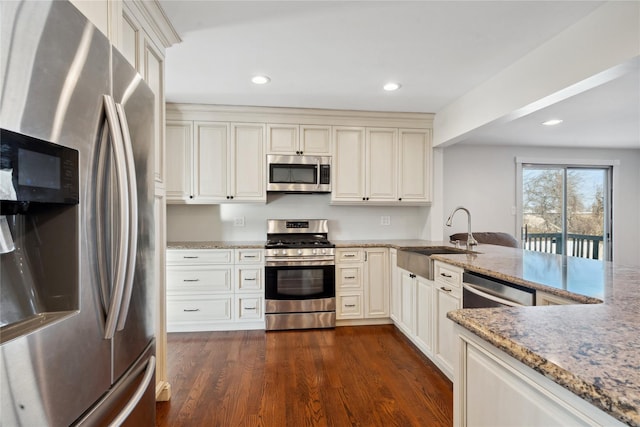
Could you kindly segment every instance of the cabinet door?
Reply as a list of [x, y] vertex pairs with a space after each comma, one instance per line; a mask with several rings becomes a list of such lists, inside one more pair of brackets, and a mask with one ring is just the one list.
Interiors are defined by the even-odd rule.
[[366, 187], [365, 194], [368, 201], [385, 201], [392, 202], [396, 200], [397, 196], [397, 130], [386, 128], [367, 128], [366, 133], [366, 159], [365, 163], [366, 173]]
[[431, 202], [431, 135], [430, 130], [420, 130], [400, 129], [399, 134], [399, 189], [398, 200], [408, 202]]
[[193, 122], [187, 121], [168, 121], [166, 125], [166, 135], [167, 139], [166, 148], [166, 154], [172, 161], [167, 163], [166, 176], [166, 191], [167, 203], [185, 202], [192, 198], [192, 157], [193, 143], [192, 139], [193, 131]]
[[265, 142], [264, 140], [265, 128], [264, 124], [232, 124], [232, 150], [231, 155], [232, 175], [232, 184], [229, 196], [234, 200], [241, 201], [247, 201], [266, 202], [265, 165], [266, 161], [265, 152]]
[[275, 124], [267, 124], [267, 154], [299, 154], [299, 128], [297, 125]]
[[434, 308], [434, 286], [433, 282], [419, 276], [416, 279], [416, 319], [415, 338], [418, 345], [427, 355], [431, 355], [433, 350]]
[[363, 319], [362, 302], [362, 292], [354, 291], [356, 292], [338, 293], [336, 296], [336, 319]]
[[400, 325], [401, 327], [407, 335], [413, 335], [414, 327], [414, 279], [412, 274], [405, 270], [400, 269], [401, 304], [400, 315], [401, 320]]
[[332, 172], [332, 186], [331, 201], [364, 201], [365, 181], [364, 171], [365, 157], [365, 132], [364, 128], [354, 127], [334, 127], [334, 150]]
[[364, 293], [365, 297], [365, 305], [364, 309], [366, 318], [385, 318], [389, 317], [389, 281], [388, 250], [384, 248], [376, 248], [365, 250], [365, 289]]
[[454, 323], [446, 317], [446, 313], [460, 308], [460, 298], [450, 290], [448, 292], [441, 287], [437, 287], [436, 294], [436, 308], [435, 343], [434, 354], [445, 374], [450, 378], [453, 376], [453, 366], [455, 354], [455, 344]]
[[154, 147], [155, 151], [154, 158], [154, 175], [156, 183], [163, 183], [165, 179], [165, 161], [164, 157], [165, 149], [165, 132], [164, 119], [165, 107], [164, 84], [164, 56], [153, 44], [151, 40], [145, 34], [143, 37], [143, 68], [142, 72], [145, 81], [149, 86], [154, 94], [154, 118], [155, 140]]
[[391, 248], [390, 253], [391, 284], [390, 282], [390, 317], [397, 325], [400, 321], [401, 305], [400, 269], [397, 266], [397, 250]]
[[207, 122], [196, 122], [196, 136], [194, 162], [197, 166], [194, 175], [194, 195], [195, 202], [201, 203], [225, 201], [228, 194], [228, 127], [227, 123]]
[[316, 155], [331, 156], [331, 126], [300, 125], [300, 149], [303, 154], [310, 155]]

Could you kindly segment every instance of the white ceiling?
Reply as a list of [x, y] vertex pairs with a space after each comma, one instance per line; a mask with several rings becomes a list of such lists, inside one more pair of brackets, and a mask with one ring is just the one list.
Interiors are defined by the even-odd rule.
[[[597, 1], [386, 1], [193, 1], [159, 0], [183, 41], [168, 49], [166, 61], [166, 97], [168, 102], [385, 111], [426, 112], [436, 113], [445, 106], [587, 15], [603, 2]], [[639, 146], [638, 75], [607, 85], [506, 124], [488, 126], [469, 135], [473, 142], [571, 146], [578, 142], [585, 146], [596, 146], [613, 135], [606, 129], [614, 129], [620, 146]], [[607, 100], [607, 112], [626, 111], [627, 120], [615, 113], [615, 124], [598, 120], [602, 125], [592, 132], [585, 128], [594, 124], [587, 114], [604, 115], [602, 97]], [[563, 114], [565, 121], [554, 135], [537, 123], [546, 110], [548, 115]], [[249, 80], [255, 74], [267, 74], [272, 80], [269, 85], [256, 86]], [[392, 80], [403, 84], [397, 92], [385, 92], [381, 85]], [[588, 142], [575, 131], [592, 137]], [[574, 118], [581, 126], [571, 127]], [[627, 96], [634, 87], [636, 96]]]

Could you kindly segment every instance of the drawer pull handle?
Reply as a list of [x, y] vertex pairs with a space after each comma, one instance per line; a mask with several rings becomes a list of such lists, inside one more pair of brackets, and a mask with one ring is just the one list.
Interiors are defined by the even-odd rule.
[[345, 307], [352, 308], [356, 306], [355, 304], [345, 304]]
[[184, 312], [197, 312], [201, 310], [198, 308], [194, 309], [183, 309]]
[[355, 254], [344, 254], [343, 256], [346, 258], [355, 257]]
[[448, 278], [452, 278], [452, 275], [451, 275], [444, 273], [440, 273], [441, 276]]
[[257, 256], [255, 255], [243, 255], [243, 258], [257, 258]]
[[254, 278], [244, 278], [244, 281], [255, 281], [258, 279]]
[[254, 307], [244, 307], [244, 310], [250, 310], [254, 311], [258, 308]]
[[441, 287], [440, 289], [446, 292], [451, 292], [452, 290], [453, 289], [448, 289], [444, 287]]
[[201, 280], [199, 279], [183, 279], [183, 282], [198, 282]]
[[197, 259], [200, 257], [198, 256], [183, 256], [184, 259]]
[[356, 279], [356, 277], [354, 276], [346, 276], [343, 278], [348, 279]]

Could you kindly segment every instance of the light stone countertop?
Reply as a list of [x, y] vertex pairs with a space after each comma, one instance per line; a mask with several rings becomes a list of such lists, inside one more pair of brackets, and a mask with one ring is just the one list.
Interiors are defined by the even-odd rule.
[[605, 301], [598, 304], [456, 310], [448, 313], [449, 318], [523, 363], [630, 426], [640, 426], [640, 268], [616, 265], [606, 262], [526, 251], [519, 249], [480, 246], [476, 250], [483, 253], [468, 255], [437, 255], [433, 257], [450, 264], [498, 278], [564, 296], [587, 295], [585, 302]]
[[241, 249], [249, 249], [247, 248], [263, 249], [265, 245], [266, 241], [190, 241], [186, 242], [167, 242], [167, 249]]

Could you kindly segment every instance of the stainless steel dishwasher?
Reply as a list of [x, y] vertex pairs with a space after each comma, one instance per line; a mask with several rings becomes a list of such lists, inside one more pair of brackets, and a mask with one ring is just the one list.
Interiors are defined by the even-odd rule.
[[477, 308], [525, 306], [530, 306], [535, 305], [535, 290], [517, 285], [498, 279], [471, 272], [463, 272], [463, 289], [462, 302], [463, 308]]

